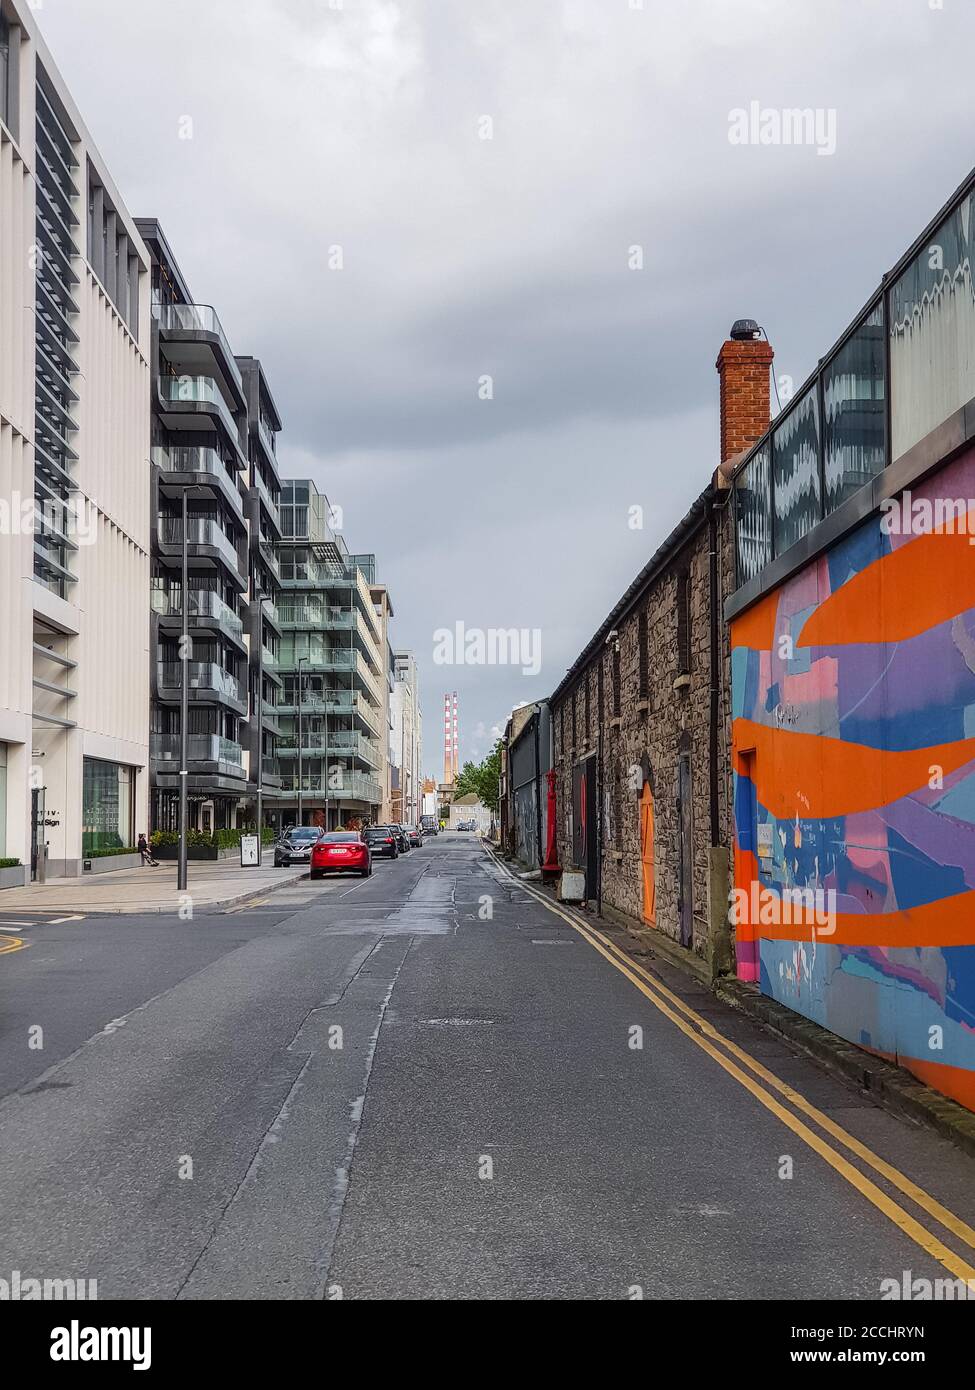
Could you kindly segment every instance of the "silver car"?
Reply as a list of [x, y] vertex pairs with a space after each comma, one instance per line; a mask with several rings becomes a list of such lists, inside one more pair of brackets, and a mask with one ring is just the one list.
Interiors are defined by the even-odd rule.
[[325, 832], [320, 827], [303, 827], [289, 829], [274, 846], [274, 867], [280, 867], [305, 864], [310, 864], [312, 847], [323, 837]]

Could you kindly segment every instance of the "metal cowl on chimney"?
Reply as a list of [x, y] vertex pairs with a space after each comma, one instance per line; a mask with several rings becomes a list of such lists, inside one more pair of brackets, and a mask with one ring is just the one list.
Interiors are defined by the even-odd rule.
[[731, 341], [749, 341], [757, 339], [761, 336], [762, 330], [756, 321], [751, 319], [739, 319], [734, 322], [730, 332]]

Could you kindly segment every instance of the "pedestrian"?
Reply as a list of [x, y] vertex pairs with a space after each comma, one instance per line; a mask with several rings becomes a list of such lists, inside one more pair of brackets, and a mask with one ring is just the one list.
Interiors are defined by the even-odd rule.
[[158, 867], [158, 863], [154, 859], [151, 853], [148, 841], [144, 832], [140, 832], [137, 843], [137, 848], [142, 860], [143, 867]]

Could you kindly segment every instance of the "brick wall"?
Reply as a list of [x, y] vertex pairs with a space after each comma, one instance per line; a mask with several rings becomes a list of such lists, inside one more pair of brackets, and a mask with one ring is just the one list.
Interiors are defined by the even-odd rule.
[[[600, 745], [598, 673], [603, 668], [601, 849], [603, 903], [636, 920], [643, 919], [643, 880], [640, 835], [640, 786], [635, 771], [649, 764], [654, 789], [657, 929], [679, 941], [678, 763], [683, 749], [689, 754], [691, 771], [693, 946], [698, 953], [706, 954], [709, 931], [710, 809], [710, 590], [708, 526], [705, 521], [672, 557], [619, 627], [620, 717], [614, 719], [612, 647], [605, 647], [552, 705], [557, 788], [559, 850], [563, 866], [572, 864], [571, 814], [573, 765]], [[719, 647], [719, 842], [730, 846], [730, 658], [724, 633]], [[719, 612], [732, 584], [730, 516], [718, 511]], [[679, 586], [686, 572], [690, 621], [683, 653], [680, 633]], [[640, 633], [646, 640], [646, 688], [641, 690]]]

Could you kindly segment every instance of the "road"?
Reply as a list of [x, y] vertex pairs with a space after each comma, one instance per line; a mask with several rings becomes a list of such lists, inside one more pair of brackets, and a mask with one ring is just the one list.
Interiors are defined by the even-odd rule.
[[360, 881], [301, 882], [244, 909], [198, 915], [192, 923], [154, 916], [6, 926], [0, 911], [0, 935], [22, 944], [0, 958], [0, 1276], [97, 1279], [99, 1298], [448, 1299], [576, 1298], [877, 1299], [886, 1278], [946, 1278], [975, 1264], [975, 1164], [943, 1141], [885, 1111], [660, 962], [625, 963], [621, 933], [585, 934], [548, 908], [468, 836], [443, 836]]

